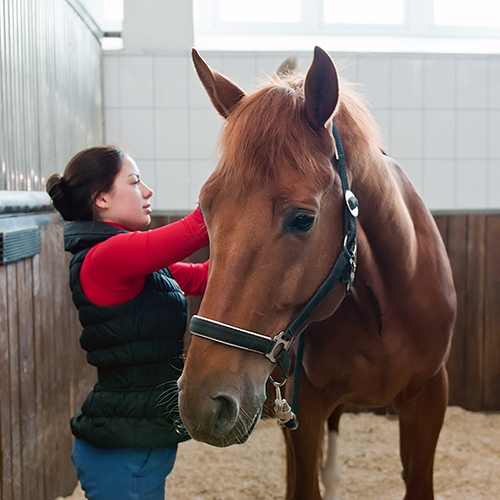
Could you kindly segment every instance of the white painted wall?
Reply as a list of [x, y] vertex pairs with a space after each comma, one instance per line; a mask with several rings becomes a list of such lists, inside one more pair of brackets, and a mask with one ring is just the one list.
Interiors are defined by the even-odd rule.
[[[398, 160], [412, 179], [429, 207], [434, 210], [471, 210], [500, 209], [500, 56], [413, 54], [331, 54], [347, 79], [361, 83], [384, 134], [386, 152]], [[213, 168], [213, 151], [222, 120], [212, 106], [194, 72], [189, 53], [193, 43], [191, 2], [183, 0], [125, 0], [124, 52], [105, 54], [104, 63], [106, 142], [121, 143], [136, 160], [145, 179], [155, 191], [154, 206], [157, 212], [187, 211], [194, 207], [201, 186]], [[202, 52], [210, 66], [229, 77], [246, 90], [250, 90], [266, 74], [272, 73], [289, 53], [285, 52], [228, 52]], [[302, 71], [306, 71], [312, 59], [312, 52], [298, 54]], [[161, 29], [168, 25], [176, 28]]]

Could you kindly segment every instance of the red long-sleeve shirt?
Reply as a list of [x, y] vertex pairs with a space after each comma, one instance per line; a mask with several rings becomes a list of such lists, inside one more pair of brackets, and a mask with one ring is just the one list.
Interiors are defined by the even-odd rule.
[[[139, 231], [118, 234], [92, 247], [84, 259], [80, 272], [80, 278], [83, 290], [87, 298], [97, 305], [110, 306], [124, 303], [137, 296], [144, 286], [146, 275], [168, 266], [178, 284], [186, 295], [202, 295], [205, 290], [208, 272], [208, 262], [197, 264], [179, 262], [198, 250], [208, 245], [208, 235], [199, 206], [192, 214], [178, 221], [160, 228], [143, 232]], [[123, 229], [128, 228], [112, 224]]]

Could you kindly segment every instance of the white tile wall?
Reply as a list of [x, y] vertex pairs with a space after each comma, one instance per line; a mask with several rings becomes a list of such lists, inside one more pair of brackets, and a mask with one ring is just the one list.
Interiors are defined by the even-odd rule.
[[423, 114], [423, 154], [424, 158], [453, 158], [455, 151], [455, 119], [456, 121], [455, 111], [451, 109], [424, 109]]
[[391, 127], [391, 131], [390, 140], [391, 148], [388, 154], [401, 158], [422, 158], [422, 149], [423, 114], [422, 109], [392, 109], [390, 113]]
[[154, 159], [154, 112], [153, 108], [120, 108], [120, 142], [129, 153], [133, 157], [137, 159]]
[[[406, 171], [430, 208], [434, 210], [471, 210], [500, 209], [500, 56], [478, 56], [422, 54], [335, 54], [333, 56], [340, 74], [349, 80], [360, 83], [360, 90], [366, 95], [375, 118], [382, 130], [384, 150], [396, 159]], [[200, 188], [213, 169], [215, 145], [223, 121], [214, 109], [194, 70], [190, 53], [171, 53], [145, 54], [107, 53], [104, 58], [105, 141], [123, 145], [136, 160], [144, 178], [155, 191], [153, 206], [158, 211], [191, 210], [196, 202]], [[289, 53], [271, 52], [210, 52], [201, 54], [211, 67], [227, 76], [246, 91], [252, 89], [258, 81], [273, 73]], [[306, 72], [312, 60], [312, 52], [297, 54], [300, 71]]]
[[120, 106], [125, 108], [148, 107], [153, 107], [153, 60], [152, 56], [136, 56], [120, 58], [119, 63], [119, 92]]
[[395, 56], [391, 59], [390, 76], [390, 106], [393, 108], [422, 108], [423, 94], [423, 81], [422, 74], [423, 60], [421, 56]]
[[256, 87], [256, 79], [257, 67], [255, 55], [240, 55], [232, 53], [227, 53], [222, 60], [222, 72], [224, 75], [235, 83], [246, 92], [250, 91]]
[[[500, 158], [500, 110], [490, 109], [488, 113], [488, 157], [493, 158]], [[500, 87], [500, 81], [499, 84]]]
[[500, 58], [490, 58], [488, 61], [488, 108], [499, 109], [500, 107]]
[[487, 184], [487, 198], [488, 200], [487, 207], [497, 209], [500, 207], [500, 159], [497, 159], [488, 161]]
[[156, 160], [155, 165], [155, 204], [154, 206], [156, 210], [189, 210], [189, 179], [188, 175], [189, 169], [189, 164], [188, 160]]
[[488, 141], [488, 114], [487, 110], [470, 110], [458, 109], [456, 112], [456, 155], [457, 159], [465, 158], [469, 159], [476, 158], [487, 158], [488, 151], [487, 147]]
[[189, 157], [188, 138], [188, 110], [186, 106], [185, 108], [176, 109], [160, 108], [155, 109], [155, 121], [154, 125], [155, 143], [155, 158], [162, 159], [185, 159]]
[[455, 200], [455, 164], [454, 160], [423, 160], [423, 197], [430, 209], [439, 210], [445, 210], [456, 207]]
[[155, 108], [188, 108], [188, 70], [192, 70], [192, 66], [186, 57], [174, 56], [172, 57], [160, 56], [154, 58], [153, 74], [154, 104]]
[[357, 56], [358, 63], [357, 76], [359, 83], [363, 84], [362, 88], [372, 106], [376, 108], [390, 108], [390, 94], [391, 78], [390, 65], [391, 61], [388, 56], [363, 54]]
[[434, 108], [455, 108], [455, 60], [453, 56], [435, 55], [425, 55], [423, 62], [423, 79], [423, 105], [425, 109]]
[[487, 206], [487, 160], [476, 160], [458, 159], [456, 162], [456, 207], [460, 209], [478, 209]]
[[459, 56], [456, 62], [456, 108], [479, 109], [485, 109], [487, 106], [488, 66], [486, 57], [476, 56]]
[[203, 159], [212, 158], [215, 152], [216, 144], [220, 129], [223, 123], [223, 118], [212, 108], [205, 109], [189, 109], [189, 159]]

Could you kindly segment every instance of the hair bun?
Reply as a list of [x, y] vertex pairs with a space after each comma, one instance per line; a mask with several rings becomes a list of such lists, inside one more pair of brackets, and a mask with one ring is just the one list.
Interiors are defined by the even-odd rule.
[[54, 206], [60, 213], [65, 220], [70, 221], [75, 220], [76, 216], [71, 194], [71, 187], [64, 177], [61, 174], [57, 173], [50, 176], [46, 183], [46, 190], [52, 200]]

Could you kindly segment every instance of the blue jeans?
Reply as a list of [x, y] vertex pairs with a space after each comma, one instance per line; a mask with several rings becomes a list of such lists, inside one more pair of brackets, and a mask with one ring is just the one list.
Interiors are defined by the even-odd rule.
[[165, 479], [172, 469], [175, 461], [177, 447], [152, 449], [139, 448], [103, 449], [94, 446], [81, 439], [75, 439], [73, 447], [72, 460], [76, 468], [78, 478], [88, 500], [164, 500], [165, 490]]

